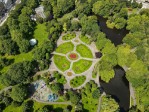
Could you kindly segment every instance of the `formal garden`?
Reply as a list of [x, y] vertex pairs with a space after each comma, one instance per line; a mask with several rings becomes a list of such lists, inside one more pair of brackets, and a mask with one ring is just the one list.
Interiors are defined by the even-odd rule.
[[86, 77], [92, 77], [90, 78], [87, 79], [91, 79], [93, 77], [89, 74], [92, 74], [93, 68], [94, 70], [94, 65], [100, 60], [95, 57], [95, 51], [92, 49], [96, 49], [90, 45], [91, 43], [88, 36], [82, 36], [80, 32], [70, 32], [72, 33], [67, 32], [67, 33], [62, 34], [57, 42], [57, 47], [55, 51], [53, 53], [52, 62], [50, 67], [53, 69], [57, 69], [56, 70], [64, 75], [67, 81], [69, 86], [75, 88], [82, 87], [80, 86], [84, 84], [88, 81], [86, 81]]

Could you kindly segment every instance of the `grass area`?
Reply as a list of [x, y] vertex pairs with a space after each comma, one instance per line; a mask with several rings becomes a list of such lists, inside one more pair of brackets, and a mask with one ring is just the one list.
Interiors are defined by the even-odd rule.
[[90, 45], [91, 43], [91, 39], [90, 38], [86, 36], [80, 35], [79, 37], [81, 41], [85, 43]]
[[77, 76], [70, 81], [70, 85], [73, 87], [77, 87], [81, 85], [85, 82], [86, 78], [85, 76]]
[[[38, 24], [36, 27], [36, 31], [35, 29], [33, 37], [38, 40], [38, 45], [40, 45], [45, 41], [43, 40], [48, 40], [48, 32], [45, 31], [46, 27], [45, 24]], [[14, 63], [16, 63], [24, 61], [29, 61], [33, 59], [32, 51], [31, 51], [27, 53], [22, 53], [17, 55], [7, 56], [3, 56], [9, 59], [14, 59]], [[8, 70], [11, 65], [10, 65], [6, 67], [5, 67], [0, 71], [3, 73], [4, 73]]]
[[56, 52], [64, 54], [68, 54], [66, 53], [73, 51], [74, 47], [73, 43], [69, 42], [65, 42], [67, 43], [64, 43], [58, 46], [58, 49], [57, 47]]
[[15, 106], [11, 105], [7, 107], [2, 111], [5, 112], [22, 112], [22, 106], [18, 107], [13, 107]]
[[71, 40], [76, 37], [76, 35], [73, 31], [72, 33], [69, 33], [63, 36], [62, 39], [63, 40], [68, 41], [66, 40]]
[[55, 64], [60, 70], [64, 72], [64, 71], [68, 70], [70, 66], [70, 62], [67, 60], [65, 56], [54, 55], [54, 62]]
[[82, 59], [78, 61], [73, 63], [73, 68], [72, 66], [73, 71], [77, 74], [79, 74], [83, 72], [84, 72], [89, 69], [92, 64], [92, 61], [89, 61], [87, 60]]
[[[12, 64], [24, 61], [29, 61], [33, 59], [32, 51], [31, 51], [27, 53], [22, 53], [17, 55], [5, 56], [5, 57], [9, 59], [13, 59], [14, 61], [14, 63]], [[3, 73], [7, 72], [7, 71], [11, 65], [8, 66], [3, 68], [1, 71]]]
[[[59, 104], [51, 105], [43, 103], [41, 103], [34, 101], [34, 103], [33, 107], [34, 111], [32, 112], [36, 112], [39, 108], [41, 108], [46, 105], [48, 105], [52, 107], [53, 107], [54, 111], [55, 112], [60, 112], [69, 105], [65, 105]], [[6, 109], [2, 111], [4, 112], [22, 112], [22, 106], [18, 107], [13, 107], [15, 106], [11, 105], [6, 108], [4, 108]]]
[[[93, 91], [97, 89], [95, 85], [94, 87], [94, 84], [92, 84], [89, 86], [88, 87], [86, 83], [86, 86], [83, 88], [81, 94], [82, 92], [82, 103], [85, 111], [86, 110], [89, 112], [97, 112], [98, 107], [98, 103], [99, 99], [94, 99], [92, 96]], [[108, 112], [110, 111], [105, 111]]]
[[[65, 107], [66, 109], [67, 105], [57, 104], [53, 105], [50, 105], [53, 107], [54, 111], [55, 112], [61, 112]], [[34, 111], [35, 112], [40, 108], [41, 108], [46, 105], [49, 105], [47, 104], [36, 102], [34, 102], [34, 107], [33, 105]]]
[[48, 32], [46, 32], [46, 28], [45, 23], [43, 24], [39, 24], [37, 25], [35, 30], [34, 33], [33, 37], [38, 40], [38, 44], [39, 46], [46, 40], [48, 40]]
[[77, 46], [76, 51], [83, 57], [89, 58], [93, 58], [93, 56], [91, 50], [86, 46], [82, 44], [81, 44]]

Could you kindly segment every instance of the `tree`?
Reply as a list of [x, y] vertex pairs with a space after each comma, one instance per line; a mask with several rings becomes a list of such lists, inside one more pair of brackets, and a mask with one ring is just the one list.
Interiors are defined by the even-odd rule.
[[8, 55], [16, 54], [18, 51], [18, 47], [15, 42], [10, 39], [7, 39], [0, 41], [0, 54], [10, 54]]
[[38, 110], [36, 111], [39, 112], [50, 112], [51, 111], [52, 112], [53, 109], [54, 108], [48, 105], [46, 105], [44, 106]]
[[26, 112], [30, 112], [32, 110], [33, 102], [34, 101], [26, 101], [28, 102], [24, 102], [22, 106], [22, 107], [23, 110], [21, 111]]
[[97, 89], [93, 91], [92, 96], [94, 99], [98, 99], [100, 95], [100, 91], [101, 90]]
[[12, 65], [7, 72], [7, 73], [2, 76], [2, 80], [1, 80], [3, 84], [8, 86], [9, 85], [13, 85], [24, 82], [24, 80], [25, 82], [31, 73], [32, 73], [33, 69], [34, 65], [33, 67], [33, 62], [25, 61], [21, 62], [20, 62]]
[[55, 93], [57, 93], [57, 94], [63, 90], [62, 85], [59, 83], [54, 83], [50, 85], [51, 90]]
[[79, 94], [75, 92], [70, 90], [68, 93], [70, 97], [70, 101], [74, 104], [78, 104], [80, 100], [81, 99]]
[[25, 53], [29, 51], [30, 47], [31, 47], [29, 41], [24, 39], [23, 39], [18, 42], [19, 50], [21, 53], [24, 52], [25, 52]]
[[21, 84], [17, 85], [12, 88], [11, 97], [14, 101], [23, 102], [27, 97], [28, 93], [27, 86], [25, 85], [24, 85]]
[[126, 45], [122, 46], [119, 46], [117, 52], [118, 64], [121, 66], [125, 66], [127, 62], [130, 55], [130, 46]]
[[82, 112], [83, 111], [83, 107], [81, 103], [78, 103], [75, 107], [75, 112]]
[[3, 103], [5, 103], [6, 107], [10, 105], [12, 101], [13, 100], [9, 97], [4, 96], [6, 97], [3, 98]]
[[115, 27], [118, 29], [120, 29], [124, 28], [126, 24], [126, 20], [123, 18], [116, 18], [114, 22], [115, 23]]
[[112, 96], [103, 96], [102, 99], [101, 110], [99, 111], [104, 112], [115, 112], [118, 108], [119, 107], [116, 101], [112, 98], [110, 97]]

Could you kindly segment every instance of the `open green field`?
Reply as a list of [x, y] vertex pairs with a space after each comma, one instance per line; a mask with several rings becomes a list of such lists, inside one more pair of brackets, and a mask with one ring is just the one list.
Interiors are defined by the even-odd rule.
[[77, 76], [70, 81], [70, 85], [73, 87], [77, 87], [81, 85], [85, 82], [86, 78], [85, 76]]
[[35, 27], [37, 28], [35, 29], [33, 37], [38, 40], [38, 43], [39, 47], [45, 40], [48, 40], [48, 31], [47, 33], [45, 24], [39, 24]]
[[54, 62], [57, 67], [62, 71], [64, 72], [65, 71], [69, 69], [70, 67], [70, 62], [67, 60], [65, 56], [54, 55], [53, 59], [54, 57]]
[[79, 74], [83, 72], [84, 72], [89, 69], [92, 64], [92, 61], [89, 61], [87, 60], [82, 59], [78, 61], [73, 63], [73, 68], [72, 66], [73, 71], [77, 74]]
[[63, 36], [62, 39], [63, 40], [68, 41], [66, 40], [71, 40], [76, 37], [76, 34], [72, 32], [73, 33], [69, 33]]
[[89, 58], [93, 58], [93, 56], [91, 50], [86, 46], [82, 44], [81, 44], [77, 46], [76, 50], [82, 57]]
[[81, 41], [89, 45], [91, 44], [91, 39], [86, 36], [80, 35], [79, 37]]
[[[46, 105], [48, 105], [52, 107], [53, 107], [54, 111], [55, 112], [60, 112], [69, 105], [65, 105], [59, 104], [51, 105], [43, 103], [41, 103], [34, 101], [33, 108], [34, 111], [32, 112], [36, 112], [39, 108], [41, 108]], [[3, 112], [24, 112], [22, 110], [22, 106], [18, 107], [13, 107], [15, 106], [12, 105], [8, 106], [7, 109], [6, 107], [4, 111], [3, 109]]]
[[[5, 56], [3, 56], [9, 59], [13, 59], [14, 61], [14, 63], [12, 64], [24, 61], [28, 61], [33, 59], [33, 56], [31, 51], [27, 53], [22, 53], [17, 55]], [[3, 73], [4, 73], [8, 70], [11, 65], [10, 65], [6, 67], [5, 67], [0, 71]]]
[[64, 54], [68, 54], [66, 53], [73, 51], [74, 47], [73, 43], [69, 42], [65, 42], [67, 43], [64, 43], [58, 46], [58, 49], [57, 47], [56, 52]]

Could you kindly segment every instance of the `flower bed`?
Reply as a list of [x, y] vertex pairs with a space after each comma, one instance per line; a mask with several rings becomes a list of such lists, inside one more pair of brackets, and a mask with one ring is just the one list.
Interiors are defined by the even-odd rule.
[[74, 60], [78, 59], [78, 55], [75, 53], [70, 53], [69, 55], [69, 59]]

